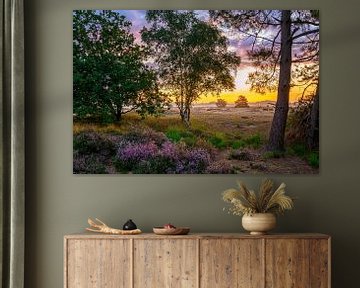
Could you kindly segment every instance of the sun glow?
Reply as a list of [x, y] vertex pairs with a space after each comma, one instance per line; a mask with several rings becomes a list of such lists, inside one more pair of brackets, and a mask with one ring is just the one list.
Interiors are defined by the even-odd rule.
[[[277, 97], [277, 91], [269, 92], [262, 94], [251, 91], [250, 86], [247, 82], [248, 77], [251, 72], [255, 71], [255, 67], [247, 65], [245, 67], [240, 64], [238, 71], [234, 74], [235, 88], [233, 91], [226, 91], [219, 94], [221, 95], [204, 95], [199, 98], [195, 103], [205, 103], [216, 102], [219, 98], [223, 99], [230, 104], [235, 102], [238, 98], [238, 96], [242, 95], [246, 97], [249, 103], [259, 102], [264, 101], [276, 101]], [[304, 87], [297, 86], [291, 88], [289, 98], [289, 102], [294, 102], [298, 101], [302, 94]]]
[[[206, 103], [215, 102], [219, 99], [223, 99], [230, 104], [235, 102], [238, 98], [238, 96], [242, 95], [246, 97], [249, 103], [259, 102], [264, 101], [277, 101], [277, 91], [262, 94], [251, 91], [249, 87], [248, 89], [237, 89], [233, 91], [223, 92], [218, 95], [204, 95], [199, 98], [195, 103]], [[291, 102], [297, 102], [301, 98], [302, 94], [302, 87], [292, 87], [290, 91], [289, 100]]]

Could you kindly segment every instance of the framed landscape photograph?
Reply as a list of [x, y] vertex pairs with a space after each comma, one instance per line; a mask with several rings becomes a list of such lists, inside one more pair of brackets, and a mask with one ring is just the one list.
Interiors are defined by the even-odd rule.
[[300, 174], [319, 174], [319, 10], [73, 10], [73, 174]]

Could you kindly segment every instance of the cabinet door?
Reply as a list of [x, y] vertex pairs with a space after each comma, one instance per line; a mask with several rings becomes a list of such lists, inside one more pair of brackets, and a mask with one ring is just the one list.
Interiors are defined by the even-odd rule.
[[330, 287], [330, 281], [331, 283], [330, 276], [330, 246], [330, 240], [326, 239], [312, 239], [310, 242], [310, 288], [326, 288]]
[[70, 288], [127, 288], [131, 287], [131, 251], [130, 240], [115, 240], [101, 239], [97, 240], [93, 239], [67, 239], [67, 267], [65, 281], [65, 287]]
[[286, 288], [290, 287], [295, 288], [299, 288], [310, 287], [310, 270], [312, 269], [310, 265], [310, 246], [311, 240], [307, 239], [267, 239], [266, 242], [266, 288]]
[[200, 241], [200, 287], [205, 288], [211, 287], [214, 288], [258, 288], [263, 287], [264, 283], [263, 242], [259, 239], [204, 239]]
[[197, 266], [197, 240], [191, 239], [140, 239], [134, 241], [134, 288], [172, 288], [176, 287], [181, 288], [188, 288], [197, 287], [197, 277], [198, 273]]

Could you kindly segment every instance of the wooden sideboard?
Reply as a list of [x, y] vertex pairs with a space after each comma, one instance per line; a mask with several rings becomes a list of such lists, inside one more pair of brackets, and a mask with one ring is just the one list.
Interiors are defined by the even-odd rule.
[[275, 234], [260, 236], [252, 236], [245, 234], [191, 234], [183, 236], [160, 236], [153, 234], [144, 234], [133, 236], [121, 236], [90, 234], [65, 235], [64, 242], [64, 288], [171, 288], [175, 287], [188, 288], [298, 288], [327, 288], [331, 287], [330, 237], [322, 234]]

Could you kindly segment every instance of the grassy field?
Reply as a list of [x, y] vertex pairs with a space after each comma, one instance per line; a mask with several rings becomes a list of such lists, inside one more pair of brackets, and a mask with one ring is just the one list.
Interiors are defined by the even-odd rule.
[[144, 119], [134, 113], [125, 115], [121, 123], [104, 125], [100, 124], [74, 121], [73, 129], [74, 137], [74, 173], [83, 174], [127, 173], [154, 174], [224, 174], [237, 173], [260, 174], [276, 173], [299, 174], [309, 174], [318, 173], [318, 155], [308, 155], [301, 145], [290, 147], [286, 152], [281, 154], [267, 153], [264, 148], [270, 127], [273, 114], [273, 104], [264, 102], [252, 104], [247, 108], [235, 108], [230, 105], [224, 108], [219, 108], [212, 104], [199, 104], [194, 106], [191, 112], [191, 126], [189, 130], [182, 124], [177, 109], [171, 109], [165, 115], [158, 117], [149, 116]]

